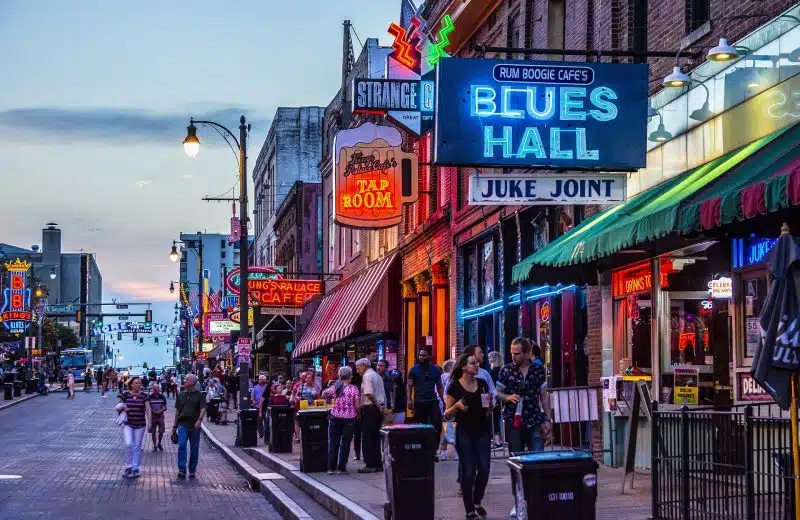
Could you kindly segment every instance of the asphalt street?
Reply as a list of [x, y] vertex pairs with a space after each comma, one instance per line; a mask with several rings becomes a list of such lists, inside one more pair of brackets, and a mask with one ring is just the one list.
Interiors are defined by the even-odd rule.
[[120, 428], [114, 423], [116, 395], [101, 399], [98, 393], [77, 392], [76, 400], [67, 400], [63, 392], [36, 398], [0, 412], [0, 519], [74, 519], [87, 520], [102, 519], [219, 520], [223, 518], [276, 519], [281, 518], [263, 496], [248, 489], [246, 481], [203, 439], [196, 481], [177, 481], [177, 447], [165, 438], [163, 453], [153, 453], [150, 439], [146, 437], [141, 468], [142, 477], [137, 480], [122, 479], [123, 442]]

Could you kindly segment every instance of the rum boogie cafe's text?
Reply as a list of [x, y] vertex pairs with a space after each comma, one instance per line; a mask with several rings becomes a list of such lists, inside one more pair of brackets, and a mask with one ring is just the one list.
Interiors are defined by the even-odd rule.
[[574, 175], [558, 174], [472, 174], [470, 178], [469, 191], [469, 205], [513, 205], [544, 204], [548, 205], [561, 204], [614, 204], [624, 202], [626, 198], [627, 179], [625, 174], [578, 174]]

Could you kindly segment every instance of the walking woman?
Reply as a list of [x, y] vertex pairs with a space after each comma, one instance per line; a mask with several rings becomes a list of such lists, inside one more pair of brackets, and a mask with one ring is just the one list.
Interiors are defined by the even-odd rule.
[[491, 430], [491, 401], [488, 384], [484, 381], [476, 377], [480, 366], [475, 356], [467, 353], [460, 356], [457, 360], [450, 379], [445, 398], [445, 420], [454, 419], [456, 423], [456, 447], [460, 462], [460, 483], [467, 520], [474, 520], [487, 515], [486, 511], [481, 504], [489, 478]]
[[143, 439], [148, 425], [148, 418], [150, 414], [150, 407], [148, 396], [142, 391], [143, 385], [140, 376], [135, 376], [131, 380], [129, 385], [130, 389], [119, 396], [119, 400], [124, 406], [118, 412], [127, 414], [127, 419], [123, 427], [123, 433], [125, 445], [124, 478], [138, 478], [140, 474], [140, 465]]
[[68, 392], [68, 398], [75, 399], [75, 378], [73, 370], [68, 370], [67, 373], [66, 384]]
[[334, 402], [329, 419], [328, 474], [346, 474], [351, 441], [354, 433], [356, 420], [360, 411], [360, 392], [352, 383], [352, 369], [346, 365], [338, 369], [339, 380], [323, 392], [323, 398], [333, 398]]

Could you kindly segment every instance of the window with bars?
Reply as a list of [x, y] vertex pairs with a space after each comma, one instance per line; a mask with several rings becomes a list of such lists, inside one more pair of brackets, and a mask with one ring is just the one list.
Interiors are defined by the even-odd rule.
[[685, 2], [687, 34], [697, 29], [709, 20], [710, 14], [710, 0], [687, 0]]

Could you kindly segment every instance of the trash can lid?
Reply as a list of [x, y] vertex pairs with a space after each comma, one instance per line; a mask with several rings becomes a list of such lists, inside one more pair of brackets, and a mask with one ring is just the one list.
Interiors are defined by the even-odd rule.
[[394, 425], [384, 426], [381, 430], [390, 431], [418, 430], [433, 430], [433, 426], [428, 424], [400, 424], [398, 425]]
[[306, 408], [308, 409], [304, 409], [298, 410], [297, 414], [299, 415], [312, 414], [323, 414], [327, 415], [330, 411], [326, 408]]
[[559, 451], [549, 451], [530, 453], [511, 458], [511, 460], [524, 464], [543, 462], [555, 462], [569, 460], [588, 460], [592, 459], [592, 454], [586, 451], [564, 450]]

